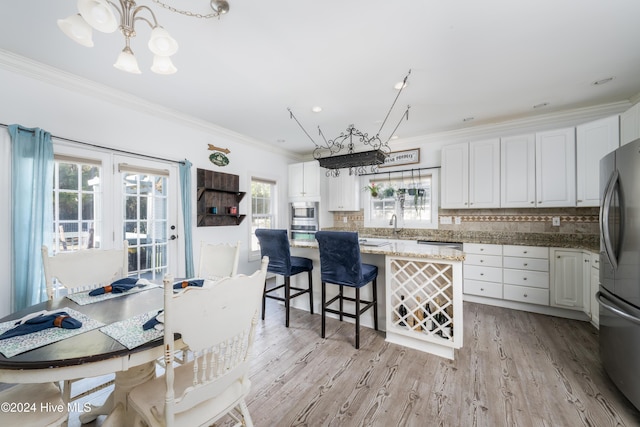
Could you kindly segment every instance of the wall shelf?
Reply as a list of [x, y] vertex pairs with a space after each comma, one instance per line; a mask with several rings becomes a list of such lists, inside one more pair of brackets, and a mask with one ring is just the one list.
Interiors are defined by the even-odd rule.
[[[230, 174], [201, 169], [197, 169], [197, 226], [221, 226], [240, 225], [247, 215], [239, 214], [239, 204], [247, 193], [239, 191], [239, 176]], [[213, 206], [217, 208], [218, 213], [212, 213]], [[228, 213], [230, 208], [235, 210], [236, 213]]]

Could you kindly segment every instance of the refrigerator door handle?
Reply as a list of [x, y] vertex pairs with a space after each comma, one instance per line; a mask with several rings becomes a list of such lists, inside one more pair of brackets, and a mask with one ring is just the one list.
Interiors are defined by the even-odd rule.
[[614, 303], [609, 300], [599, 291], [598, 291], [595, 296], [599, 304], [604, 308], [610, 311], [623, 318], [639, 325], [640, 325], [640, 318], [639, 318], [628, 313], [614, 305]]
[[615, 170], [610, 178], [606, 188], [602, 204], [600, 210], [600, 218], [602, 234], [604, 246], [604, 251], [610, 263], [614, 269], [617, 269], [617, 261], [613, 246], [611, 241], [611, 237], [609, 227], [609, 213], [615, 188], [619, 179], [619, 174], [618, 170]]

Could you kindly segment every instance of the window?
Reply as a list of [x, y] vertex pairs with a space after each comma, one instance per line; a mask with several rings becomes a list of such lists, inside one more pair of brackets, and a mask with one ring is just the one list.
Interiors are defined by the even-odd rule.
[[367, 186], [376, 188], [377, 192], [367, 191], [365, 197], [365, 227], [389, 227], [393, 214], [397, 216], [398, 227], [415, 228], [437, 228], [438, 218], [438, 170], [433, 170], [426, 174], [422, 174], [406, 177], [399, 173], [391, 173], [385, 178], [377, 179], [373, 178], [368, 181]]
[[54, 167], [53, 210], [54, 214], [53, 223], [53, 241], [49, 245], [54, 252], [67, 251], [91, 248], [99, 248], [102, 235], [102, 223], [100, 219], [102, 199], [101, 184], [101, 164], [92, 161], [61, 156], [56, 156], [54, 160]]
[[250, 257], [253, 259], [258, 259], [260, 255], [258, 241], [255, 235], [256, 228], [273, 228], [277, 226], [276, 213], [276, 208], [277, 204], [276, 197], [276, 182], [253, 177], [251, 179], [251, 238]]

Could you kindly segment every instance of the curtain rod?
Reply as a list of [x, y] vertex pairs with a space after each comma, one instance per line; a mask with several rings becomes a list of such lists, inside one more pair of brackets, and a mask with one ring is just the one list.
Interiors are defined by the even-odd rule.
[[[115, 148], [101, 146], [96, 144], [71, 139], [54, 135], [50, 135], [54, 138], [68, 142], [84, 145], [111, 151], [119, 153], [132, 155], [141, 157], [151, 159], [174, 163], [182, 164], [186, 163], [183, 161], [173, 160], [149, 155], [132, 152]], [[0, 126], [7, 128], [9, 125], [0, 122]]]
[[358, 176], [384, 175], [386, 174], [397, 173], [411, 172], [423, 170], [439, 169], [442, 167], [440, 166], [433, 166], [435, 167], [414, 168], [410, 169], [398, 170], [379, 172], [361, 174]]

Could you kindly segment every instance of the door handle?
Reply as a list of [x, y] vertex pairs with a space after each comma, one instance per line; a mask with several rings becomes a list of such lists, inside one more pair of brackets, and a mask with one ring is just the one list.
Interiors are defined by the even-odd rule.
[[604, 246], [604, 251], [609, 261], [615, 270], [617, 268], [617, 261], [611, 239], [610, 231], [608, 227], [609, 223], [609, 212], [615, 187], [619, 178], [619, 171], [616, 169], [610, 178], [607, 184], [602, 204], [600, 208], [600, 217], [602, 234]]
[[171, 235], [170, 238], [170, 240], [174, 240], [177, 239], [178, 236], [176, 235]]

